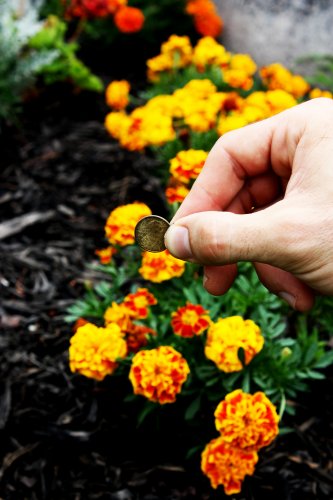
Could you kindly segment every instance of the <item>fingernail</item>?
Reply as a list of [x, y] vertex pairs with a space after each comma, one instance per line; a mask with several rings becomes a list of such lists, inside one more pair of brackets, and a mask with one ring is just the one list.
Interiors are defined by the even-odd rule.
[[293, 295], [287, 292], [281, 291], [283, 292], [279, 292], [278, 295], [281, 299], [285, 300], [291, 307], [295, 309], [296, 305], [296, 297]]
[[183, 226], [171, 225], [168, 229], [165, 235], [165, 243], [167, 248], [170, 252], [174, 256], [184, 260], [187, 260], [192, 257], [192, 253], [189, 241], [189, 233], [187, 229]]

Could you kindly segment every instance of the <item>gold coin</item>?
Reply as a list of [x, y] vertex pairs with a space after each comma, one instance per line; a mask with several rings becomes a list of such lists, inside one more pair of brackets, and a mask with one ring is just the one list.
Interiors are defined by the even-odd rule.
[[163, 252], [166, 248], [164, 242], [164, 236], [169, 226], [169, 222], [162, 217], [154, 215], [148, 215], [150, 216], [143, 217], [137, 224], [135, 228], [135, 240], [142, 250], [153, 252]]

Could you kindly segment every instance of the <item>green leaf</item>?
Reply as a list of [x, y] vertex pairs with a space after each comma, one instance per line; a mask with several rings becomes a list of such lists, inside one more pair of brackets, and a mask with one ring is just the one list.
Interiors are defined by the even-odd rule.
[[192, 420], [196, 414], [197, 414], [200, 409], [201, 403], [201, 396], [199, 393], [199, 396], [193, 400], [186, 410], [184, 417], [186, 421]]

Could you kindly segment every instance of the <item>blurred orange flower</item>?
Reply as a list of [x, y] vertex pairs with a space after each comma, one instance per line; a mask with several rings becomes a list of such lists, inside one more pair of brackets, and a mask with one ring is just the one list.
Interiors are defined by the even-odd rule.
[[129, 101], [129, 97], [130, 85], [127, 80], [121, 80], [119, 81], [114, 81], [109, 84], [106, 89], [106, 101], [109, 106], [116, 110], [123, 110], [128, 105]]
[[207, 311], [200, 305], [195, 305], [187, 302], [186, 306], [180, 307], [176, 310], [178, 311], [172, 313], [172, 318], [171, 323], [173, 330], [175, 334], [184, 337], [192, 337], [196, 335], [199, 335], [208, 328], [211, 322], [210, 318]]
[[176, 203], [181, 203], [185, 198], [189, 192], [189, 190], [185, 185], [181, 184], [177, 184], [175, 185], [171, 185], [165, 189], [165, 194], [168, 204]]
[[246, 475], [253, 475], [258, 459], [258, 454], [253, 451], [245, 451], [241, 449], [233, 447], [226, 443], [222, 437], [218, 437], [207, 444], [202, 454], [201, 467], [203, 473], [207, 475], [211, 483], [211, 486], [215, 489], [220, 485], [224, 486], [225, 494], [230, 495], [239, 493], [241, 491], [242, 483]]
[[125, 336], [127, 344], [128, 352], [136, 352], [143, 347], [147, 345], [148, 341], [148, 336], [151, 335], [155, 336], [157, 335], [156, 331], [144, 325], [138, 325], [132, 322], [130, 322], [126, 331]]
[[223, 401], [220, 402], [215, 411], [215, 422], [217, 430], [221, 433], [222, 438], [231, 445], [247, 451], [257, 451], [261, 448], [270, 444], [276, 437], [279, 431], [278, 426], [279, 418], [275, 407], [263, 392], [257, 392], [253, 395], [245, 393], [239, 389], [228, 394]]
[[177, 180], [183, 183], [188, 184], [191, 179], [196, 179], [203, 167], [207, 157], [208, 153], [202, 150], [189, 149], [178, 152], [176, 156], [170, 160], [170, 174]]
[[190, 371], [187, 362], [180, 353], [170, 346], [161, 346], [155, 349], [138, 351], [133, 358], [132, 365], [130, 371], [129, 377], [134, 389], [134, 393], [145, 396], [149, 400], [162, 404], [175, 402], [176, 396], [181, 390], [182, 385], [185, 381]]
[[125, 6], [119, 9], [118, 9], [114, 17], [115, 24], [119, 30], [124, 33], [133, 33], [141, 30], [143, 26], [145, 19], [143, 12], [139, 8]]
[[109, 246], [103, 249], [97, 249], [96, 248], [95, 253], [99, 258], [101, 264], [108, 264], [111, 262], [113, 255], [117, 253], [117, 249], [111, 246]]
[[157, 283], [165, 281], [183, 275], [185, 268], [185, 262], [172, 256], [167, 250], [166, 250], [157, 254], [153, 254], [148, 252], [143, 252], [142, 263], [138, 273], [145, 279]]
[[190, 0], [187, 5], [186, 12], [194, 17], [194, 25], [197, 32], [203, 36], [210, 36], [215, 38], [221, 34], [223, 27], [223, 22], [222, 18], [218, 14], [216, 8], [214, 4], [211, 0]]
[[123, 304], [117, 304], [116, 302], [112, 302], [112, 305], [108, 307], [105, 311], [104, 316], [105, 325], [107, 326], [111, 323], [116, 323], [120, 327], [123, 332], [125, 332], [129, 326], [131, 322], [130, 316], [130, 312], [127, 307]]

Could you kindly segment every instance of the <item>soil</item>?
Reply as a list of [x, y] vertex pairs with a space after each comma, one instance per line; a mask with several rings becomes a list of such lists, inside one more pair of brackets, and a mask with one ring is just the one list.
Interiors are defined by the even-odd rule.
[[[68, 343], [73, 331], [64, 320], [67, 307], [83, 293], [85, 282], [98, 280], [99, 276], [85, 266], [95, 259], [94, 250], [104, 246], [103, 229], [106, 217], [115, 206], [137, 200], [146, 201], [155, 212], [163, 215], [165, 210], [160, 186], [153, 176], [156, 160], [148, 155], [123, 151], [108, 135], [102, 126], [106, 109], [102, 97], [82, 92], [75, 95], [67, 85], [58, 85], [25, 105], [22, 128], [5, 127], [2, 132], [1, 141], [0, 205], [1, 209], [0, 238], [1, 347], [0, 358], [0, 497], [7, 500], [162, 499], [203, 499], [226, 498], [221, 490], [214, 492], [200, 470], [200, 453], [185, 461], [186, 450], [196, 428], [186, 428], [177, 422], [176, 415], [171, 412], [138, 428], [135, 415], [123, 401], [128, 389], [111, 378], [99, 383], [71, 374], [68, 367]], [[279, 437], [273, 445], [262, 453], [254, 477], [246, 479], [242, 493], [233, 497], [242, 500], [312, 500], [333, 498], [333, 370], [324, 381], [313, 383], [309, 391], [296, 401], [296, 416], [284, 421], [294, 432]]]

